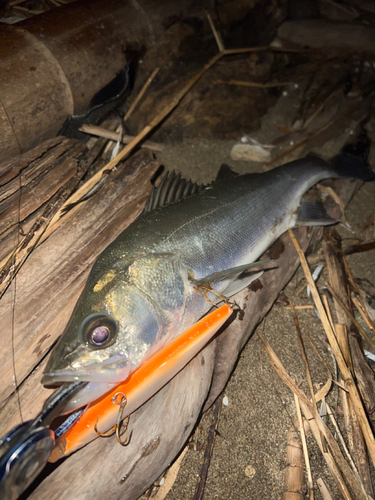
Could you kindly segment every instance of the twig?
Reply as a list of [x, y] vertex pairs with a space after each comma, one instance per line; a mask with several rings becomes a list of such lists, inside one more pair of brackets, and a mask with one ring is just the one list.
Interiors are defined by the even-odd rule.
[[298, 318], [294, 309], [292, 302], [290, 300], [291, 310], [296, 328], [298, 340], [305, 369], [307, 379], [310, 390], [311, 397], [313, 404], [316, 409], [316, 404], [315, 395], [313, 387], [311, 375], [309, 367], [306, 353], [300, 328]]
[[294, 82], [278, 82], [264, 83], [249, 81], [242, 81], [232, 80], [224, 81], [219, 79], [214, 83], [217, 84], [224, 84], [228, 85], [245, 86], [255, 88], [262, 88], [264, 89], [290, 85]]
[[295, 310], [308, 310], [313, 309], [313, 306], [311, 305], [299, 305], [295, 306], [286, 306], [285, 309], [290, 310], [294, 309]]
[[345, 305], [337, 294], [330, 285], [331, 284], [327, 283], [325, 284], [327, 288], [342, 309], [347, 315], [355, 325], [358, 329], [363, 337], [371, 346], [375, 348], [375, 342], [367, 333], [364, 329], [359, 323], [351, 312]]
[[323, 499], [324, 500], [334, 500], [332, 496], [324, 482], [322, 478], [320, 478], [317, 480], [317, 484], [318, 486]]
[[219, 52], [223, 52], [225, 49], [221, 36], [217, 30], [216, 29], [212, 19], [209, 13], [207, 12], [206, 11], [207, 18], [209, 22], [210, 26], [215, 38], [219, 51]]
[[223, 396], [222, 392], [218, 397], [215, 403], [214, 408], [212, 422], [209, 431], [208, 436], [207, 443], [204, 455], [203, 464], [194, 497], [194, 500], [202, 500], [203, 496], [209, 468], [212, 454], [215, 436], [217, 431]]
[[363, 309], [356, 297], [353, 294], [351, 297], [353, 303], [361, 315], [363, 319], [366, 323], [369, 328], [374, 334], [375, 336], [375, 329], [371, 321], [366, 314], [367, 311]]
[[289, 234], [298, 254], [317, 309], [324, 327], [328, 339], [344, 379], [345, 384], [353, 401], [356, 414], [366, 442], [373, 463], [375, 466], [375, 439], [362, 403], [361, 398], [350, 371], [344, 359], [338, 344], [334, 333], [329, 322], [315, 283], [312, 277], [304, 254], [292, 230], [289, 230]]
[[326, 403], [327, 411], [330, 419], [333, 425], [340, 440], [342, 447], [353, 470], [355, 472], [358, 474], [358, 472], [353, 460], [347, 447], [344, 439], [334, 416], [330, 407], [326, 401]]
[[[93, 135], [98, 137], [102, 137], [108, 139], [112, 141], [118, 141], [118, 132], [113, 132], [101, 127], [96, 126], [88, 124], [84, 124], [78, 129], [82, 132]], [[150, 141], [146, 141], [140, 146], [143, 148], [148, 148], [157, 151], [164, 151], [164, 145], [160, 144]], [[136, 137], [128, 135], [123, 135], [121, 142], [125, 144], [129, 144]]]
[[[304, 429], [304, 425], [302, 419], [301, 410], [298, 397], [294, 394], [295, 403], [296, 407], [298, 420], [299, 424], [299, 429], [301, 437], [305, 463], [308, 478], [309, 498], [310, 500], [314, 500], [314, 491], [313, 482], [307, 445], [305, 432]], [[313, 400], [315, 400], [315, 396]]]
[[138, 103], [141, 99], [146, 91], [158, 72], [160, 68], [156, 68], [152, 73], [143, 86], [141, 90], [137, 96], [127, 112], [124, 117], [124, 121], [126, 122], [130, 117]]

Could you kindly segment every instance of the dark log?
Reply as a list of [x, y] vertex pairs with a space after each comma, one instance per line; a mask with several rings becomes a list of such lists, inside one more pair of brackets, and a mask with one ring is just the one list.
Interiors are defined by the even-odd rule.
[[41, 142], [56, 135], [69, 114], [83, 114], [96, 103], [93, 99], [101, 89], [110, 83], [129, 61], [126, 52], [133, 52], [135, 59], [146, 49], [152, 45], [168, 23], [168, 19], [179, 16], [190, 7], [193, 1], [175, 2], [168, 0], [156, 3], [148, 0], [140, 2], [125, 2], [121, 0], [96, 1], [78, 1], [10, 26], [0, 25], [0, 161], [27, 151]]
[[2, 178], [7, 179], [18, 171], [20, 172], [16, 177], [0, 186], [0, 235], [16, 224], [23, 221], [46, 202], [66, 183], [76, 174], [78, 164], [77, 157], [86, 149], [85, 145], [76, 140], [60, 137], [58, 142], [54, 140], [50, 142], [55, 145], [50, 145], [48, 140], [43, 152], [38, 147], [35, 155], [28, 155], [28, 165], [21, 168], [19, 164], [14, 169], [14, 161], [0, 165], [0, 169], [3, 173]]
[[373, 54], [375, 45], [375, 30], [373, 26], [368, 26], [357, 24], [352, 24], [336, 23], [318, 19], [311, 19], [307, 20], [289, 20], [284, 22], [279, 28], [277, 34], [284, 41], [301, 46], [306, 47], [329, 50], [341, 53], [364, 53]]

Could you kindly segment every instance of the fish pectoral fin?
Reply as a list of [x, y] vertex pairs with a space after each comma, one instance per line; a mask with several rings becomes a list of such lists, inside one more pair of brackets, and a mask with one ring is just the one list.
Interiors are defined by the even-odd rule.
[[296, 225], [314, 226], [319, 225], [331, 225], [337, 223], [338, 221], [330, 217], [327, 213], [321, 200], [319, 199], [313, 199], [309, 197], [303, 197], [301, 201], [300, 212], [296, 222]]
[[229, 269], [218, 272], [213, 273], [203, 278], [197, 279], [199, 280], [191, 279], [190, 281], [194, 287], [205, 286], [209, 283], [210, 285], [215, 283], [231, 277], [238, 276], [244, 272], [273, 262], [273, 260], [265, 260], [234, 267]]

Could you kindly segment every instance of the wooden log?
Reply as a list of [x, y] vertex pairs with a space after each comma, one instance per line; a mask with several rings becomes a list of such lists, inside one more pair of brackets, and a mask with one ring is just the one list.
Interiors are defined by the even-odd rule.
[[57, 134], [68, 115], [84, 113], [98, 102], [94, 100], [99, 92], [112, 81], [128, 62], [126, 49], [131, 47], [132, 54], [140, 53], [153, 44], [156, 37], [162, 33], [171, 18], [180, 16], [193, 2], [189, 0], [178, 2], [167, 0], [155, 3], [147, 0], [140, 6], [136, 3], [119, 0], [94, 0], [90, 2], [78, 1], [49, 11], [14, 25], [0, 25], [0, 161], [27, 151], [41, 142]]
[[[18, 175], [4, 184], [0, 184], [0, 236], [12, 227], [23, 221], [46, 202], [67, 182], [76, 174], [78, 165], [77, 157], [86, 149], [85, 145], [76, 140], [60, 137], [58, 142], [54, 140], [51, 147], [48, 140], [44, 151], [39, 150], [33, 155], [28, 155], [28, 165], [21, 169], [17, 164]], [[3, 173], [2, 178], [6, 179], [15, 173], [14, 160], [6, 165], [0, 165], [0, 169]]]
[[306, 20], [289, 20], [284, 22], [278, 29], [277, 35], [284, 41], [306, 47], [329, 50], [344, 53], [366, 53], [373, 54], [375, 45], [375, 30], [373, 26], [368, 26], [357, 24], [336, 23], [318, 19], [310, 19]]
[[[15, 319], [14, 330], [12, 334], [12, 319], [13, 295], [9, 289], [1, 299], [0, 316], [2, 324], [2, 338], [4, 347], [0, 355], [0, 375], [3, 381], [0, 393], [0, 399], [4, 404], [1, 411], [4, 418], [1, 424], [0, 435], [6, 429], [18, 423], [4, 407], [11, 403], [8, 399], [14, 391], [13, 371], [12, 360], [14, 355], [16, 376], [18, 385], [26, 379], [43, 358], [62, 331], [74, 306], [91, 266], [99, 254], [141, 211], [151, 186], [149, 182], [158, 165], [151, 157], [149, 151], [145, 150], [128, 161], [125, 168], [120, 168], [110, 176], [100, 191], [85, 203], [54, 233], [32, 253], [17, 276], [17, 298], [15, 306]], [[34, 414], [40, 409], [43, 398], [32, 405]]]

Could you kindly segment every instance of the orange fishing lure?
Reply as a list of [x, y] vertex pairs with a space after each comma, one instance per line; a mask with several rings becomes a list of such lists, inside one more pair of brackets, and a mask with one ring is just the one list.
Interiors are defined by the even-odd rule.
[[129, 376], [127, 380], [118, 384], [104, 396], [89, 404], [77, 421], [59, 438], [49, 461], [53, 462], [71, 453], [98, 437], [97, 426], [101, 432], [107, 431], [115, 426], [119, 418], [119, 401], [120, 397], [126, 397], [126, 404], [121, 410], [121, 419], [125, 418], [138, 408], [159, 390], [169, 381], [200, 351], [231, 315], [233, 310], [229, 305], [225, 304], [213, 311], [146, 360]]

